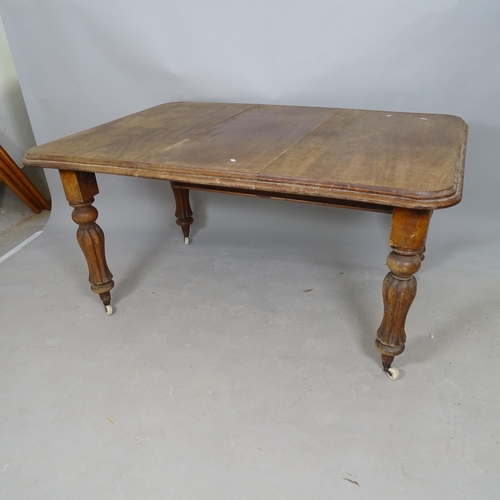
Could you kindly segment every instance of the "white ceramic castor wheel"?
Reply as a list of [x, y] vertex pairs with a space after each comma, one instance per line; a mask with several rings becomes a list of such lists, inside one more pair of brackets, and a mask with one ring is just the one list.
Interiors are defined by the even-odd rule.
[[396, 380], [400, 377], [400, 373], [398, 369], [393, 367], [389, 368], [386, 371], [387, 376], [392, 380]]
[[108, 316], [113, 314], [113, 309], [111, 305], [106, 305], [105, 308], [106, 313]]
[[184, 239], [184, 243], [185, 245], [189, 245], [190, 241], [189, 236], [185, 236]]

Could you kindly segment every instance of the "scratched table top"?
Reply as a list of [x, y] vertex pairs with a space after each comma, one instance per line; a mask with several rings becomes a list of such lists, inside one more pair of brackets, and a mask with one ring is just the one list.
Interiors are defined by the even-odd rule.
[[30, 149], [25, 156], [24, 164], [32, 166], [161, 179], [235, 189], [255, 190], [374, 203], [391, 206], [428, 209], [448, 207], [461, 201], [467, 126], [461, 118], [449, 115], [391, 112], [330, 108], [266, 105], [180, 102], [160, 105], [61, 139]]

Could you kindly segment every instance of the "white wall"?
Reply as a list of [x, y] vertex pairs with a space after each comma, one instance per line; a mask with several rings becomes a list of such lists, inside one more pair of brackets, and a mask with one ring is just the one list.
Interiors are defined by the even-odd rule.
[[35, 141], [23, 98], [16, 71], [2, 21], [0, 18], [0, 143], [6, 150], [19, 166], [22, 166], [21, 160], [26, 150], [34, 145]]

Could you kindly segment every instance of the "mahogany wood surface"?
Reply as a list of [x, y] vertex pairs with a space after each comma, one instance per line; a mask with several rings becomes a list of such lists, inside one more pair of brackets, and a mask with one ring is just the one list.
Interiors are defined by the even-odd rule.
[[163, 179], [194, 184], [348, 200], [392, 206], [433, 209], [454, 205], [461, 200], [467, 126], [461, 118], [448, 115], [425, 114], [285, 106], [204, 103], [170, 103], [155, 107], [29, 150], [23, 163], [33, 166]]
[[405, 321], [417, 289], [415, 274], [423, 262], [428, 228], [433, 210], [451, 206], [461, 201], [468, 125], [461, 118], [445, 115], [266, 105], [199, 103], [171, 103], [158, 106], [29, 150], [24, 161], [26, 165], [59, 169], [67, 198], [73, 209], [73, 219], [79, 226], [77, 238], [87, 261], [92, 291], [99, 294], [105, 306], [110, 307], [110, 291], [114, 285], [105, 257], [103, 232], [96, 223], [97, 211], [92, 204], [98, 191], [95, 173], [103, 173], [170, 180], [176, 203], [175, 216], [187, 243], [194, 215], [189, 202], [189, 190], [196, 189], [392, 213], [389, 243], [392, 249], [387, 261], [389, 270], [382, 287], [384, 314], [374, 343], [382, 356], [382, 367], [395, 379], [398, 373], [391, 367], [394, 357], [404, 352], [406, 339]]

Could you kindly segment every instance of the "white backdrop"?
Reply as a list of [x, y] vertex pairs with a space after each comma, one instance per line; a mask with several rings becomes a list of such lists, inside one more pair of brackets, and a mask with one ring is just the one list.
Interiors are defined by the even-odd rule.
[[34, 139], [17, 76], [1, 19], [0, 20], [0, 130], [0, 143], [19, 166], [26, 150], [34, 145]]
[[[470, 126], [464, 201], [459, 206], [435, 215], [431, 229], [436, 246], [457, 245], [483, 238], [495, 224], [500, 209], [498, 160], [500, 156], [500, 66], [497, 59], [500, 52], [500, 3], [495, 0], [374, 0], [312, 0], [306, 3], [281, 0], [204, 1], [120, 0], [1, 0], [0, 7], [35, 135], [39, 144], [163, 102], [185, 100], [275, 103], [445, 113], [462, 116]], [[121, 216], [133, 203], [137, 221], [165, 224], [165, 210], [172, 211], [172, 199], [168, 186], [152, 181], [100, 177], [98, 205], [101, 209], [101, 223], [133, 227], [131, 216]], [[250, 207], [259, 222], [293, 228], [295, 218], [289, 212], [335, 218], [332, 225], [355, 219], [365, 230], [380, 233], [380, 225], [373, 227], [373, 214], [348, 215], [345, 211], [315, 207], [290, 208], [290, 204], [255, 200], [251, 205], [242, 198], [200, 194], [193, 200], [200, 224], [212, 213], [214, 221], [226, 216], [225, 224], [245, 217]], [[51, 224], [71, 224], [57, 175], [48, 175], [55, 202]], [[262, 215], [271, 211], [273, 220], [264, 222]]]

